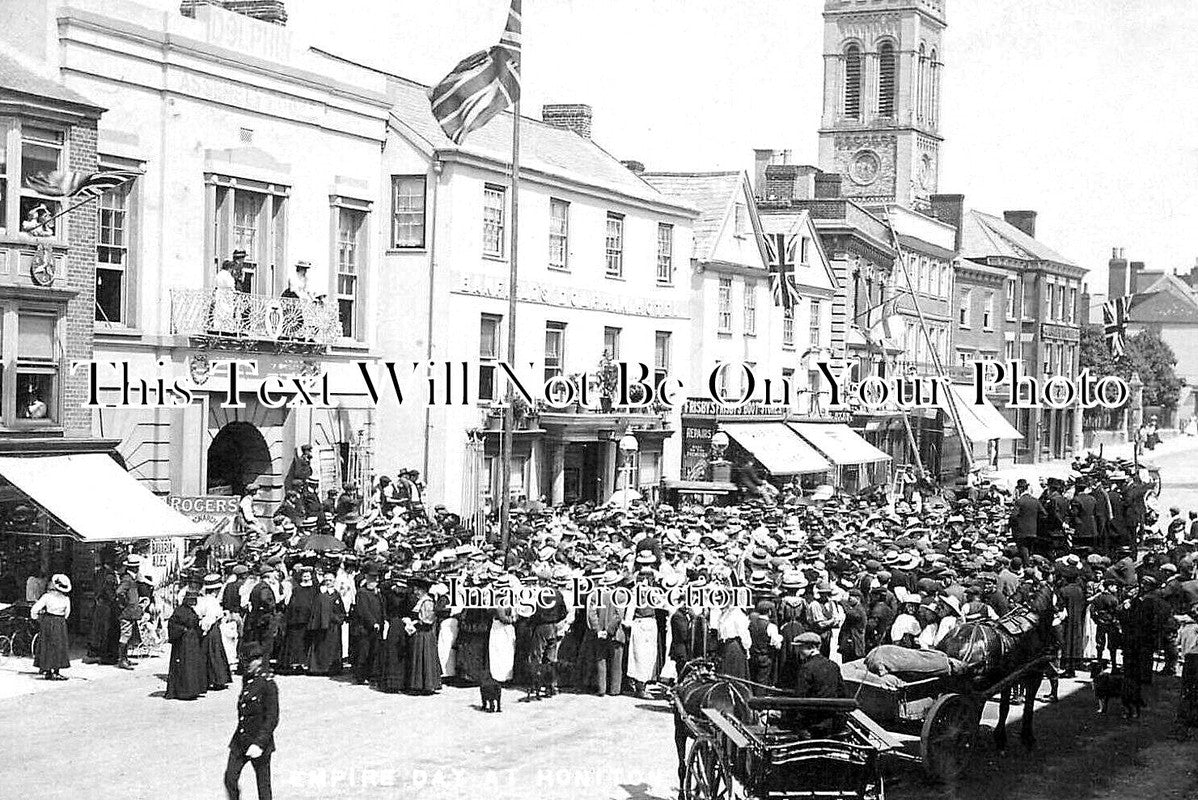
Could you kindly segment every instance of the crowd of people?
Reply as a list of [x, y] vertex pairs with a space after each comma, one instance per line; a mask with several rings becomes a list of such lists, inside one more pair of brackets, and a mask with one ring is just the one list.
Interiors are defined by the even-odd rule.
[[[363, 503], [350, 487], [338, 497], [316, 498], [309, 465], [300, 462], [287, 477], [290, 489], [272, 524], [249, 531], [237, 552], [199, 551], [167, 623], [172, 652], [166, 697], [188, 699], [227, 686], [250, 644], [282, 673], [347, 677], [385, 692], [433, 693], [445, 682], [545, 682], [548, 695], [567, 685], [578, 691], [646, 696], [697, 656], [715, 658], [720, 672], [761, 685], [792, 686], [804, 643], [837, 662], [858, 660], [882, 643], [933, 649], [962, 622], [1000, 618], [1027, 592], [1052, 588], [1057, 644], [1048, 700], [1057, 698], [1058, 681], [1086, 668], [1116, 670], [1126, 715], [1138, 716], [1155, 668], [1171, 673], [1184, 663], [1184, 721], [1196, 722], [1198, 674], [1198, 513], [1173, 509], [1159, 518], [1147, 502], [1152, 487], [1131, 463], [1091, 457], [1077, 462], [1070, 480], [1046, 479], [1037, 494], [1022, 480], [1011, 494], [982, 480], [946, 495], [797, 497], [784, 491], [774, 500], [754, 498], [733, 506], [673, 507], [636, 501], [620, 508], [587, 505], [512, 509], [510, 546], [504, 551], [492, 529], [478, 536], [442, 506], [426, 507], [418, 473], [380, 479]], [[127, 646], [145, 606], [135, 555], [117, 572], [110, 564], [101, 565], [89, 657], [128, 666]], [[737, 587], [720, 606], [629, 602], [639, 585], [669, 589], [706, 586]], [[461, 586], [539, 590], [534, 605], [457, 606]], [[581, 581], [589, 593], [575, 596]]]

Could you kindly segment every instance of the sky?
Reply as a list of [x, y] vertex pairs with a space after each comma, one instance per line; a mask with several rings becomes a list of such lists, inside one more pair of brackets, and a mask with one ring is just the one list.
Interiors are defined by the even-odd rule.
[[[1012, 208], [1038, 211], [1037, 238], [1092, 272], [1093, 291], [1105, 291], [1105, 267], [1115, 245], [1151, 269], [1187, 271], [1198, 259], [1198, 51], [1198, 3], [1193, 0], [948, 0], [943, 79], [941, 192], [963, 193], [968, 206], [993, 213]], [[619, 159], [636, 159], [652, 170], [751, 169], [753, 148], [790, 149], [796, 163], [815, 163], [823, 81], [821, 0], [524, 0], [523, 114], [536, 117], [545, 102], [584, 102], [594, 107], [594, 139]], [[434, 83], [470, 52], [496, 44], [506, 17], [507, 0], [286, 0], [293, 38], [425, 83]], [[153, 0], [174, 9], [178, 0]]]

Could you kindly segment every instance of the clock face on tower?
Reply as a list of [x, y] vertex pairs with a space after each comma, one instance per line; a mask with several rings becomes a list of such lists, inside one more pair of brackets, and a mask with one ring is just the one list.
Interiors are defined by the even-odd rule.
[[860, 185], [868, 185], [877, 180], [881, 166], [881, 161], [878, 155], [871, 150], [863, 150], [855, 154], [850, 162], [849, 175], [854, 182]]

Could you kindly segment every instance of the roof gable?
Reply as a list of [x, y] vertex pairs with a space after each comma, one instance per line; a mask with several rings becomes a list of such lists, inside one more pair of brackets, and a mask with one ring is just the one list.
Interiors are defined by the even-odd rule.
[[784, 212], [772, 212], [762, 217], [762, 226], [766, 234], [775, 233], [793, 234], [808, 237], [814, 244], [806, 265], [800, 264], [796, 266], [795, 280], [799, 287], [810, 286], [835, 290], [838, 285], [828, 257], [812, 218], [807, 210]]

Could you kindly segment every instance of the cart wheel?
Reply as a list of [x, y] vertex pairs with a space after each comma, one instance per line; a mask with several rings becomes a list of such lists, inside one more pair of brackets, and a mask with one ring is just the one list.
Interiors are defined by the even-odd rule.
[[22, 631], [18, 631], [12, 634], [10, 641], [10, 651], [12, 656], [23, 658], [31, 658], [33, 655], [33, 640], [27, 632]]
[[920, 751], [924, 769], [929, 778], [945, 782], [955, 780], [965, 769], [969, 762], [980, 720], [980, 714], [974, 702], [964, 695], [949, 693], [938, 698], [924, 719], [920, 742]]
[[683, 800], [730, 800], [732, 795], [728, 771], [721, 754], [708, 740], [700, 739], [695, 741], [687, 758], [685, 775], [682, 790]]

